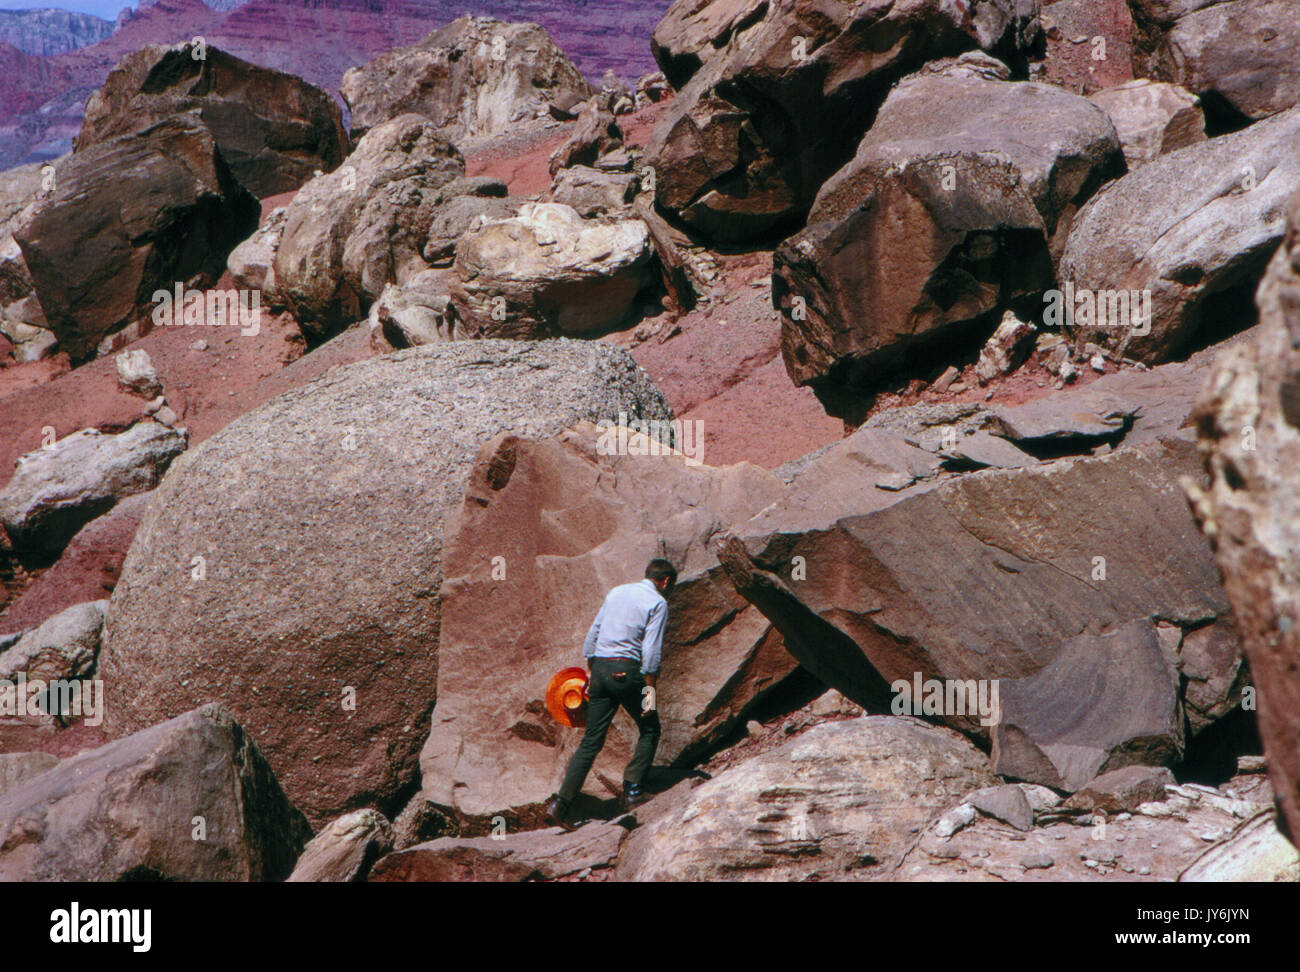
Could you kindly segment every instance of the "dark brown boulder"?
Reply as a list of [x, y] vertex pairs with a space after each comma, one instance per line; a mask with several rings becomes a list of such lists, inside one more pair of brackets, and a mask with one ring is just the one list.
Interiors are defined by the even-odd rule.
[[705, 62], [724, 50], [733, 33], [764, 14], [767, 6], [766, 0], [675, 0], [653, 32], [651, 43], [652, 52], [667, 82], [680, 91]]
[[172, 291], [178, 284], [201, 290], [218, 281], [230, 251], [257, 228], [260, 210], [257, 200], [234, 178], [210, 131], [191, 114], [166, 120], [141, 132], [110, 139], [73, 154], [57, 167], [55, 188], [47, 202], [13, 234], [24, 255], [42, 309], [63, 350], [77, 362], [92, 358], [104, 338], [136, 321], [148, 322], [156, 290]]
[[259, 198], [295, 190], [320, 170], [331, 171], [345, 158], [348, 146], [339, 105], [322, 90], [292, 75], [260, 67], [211, 46], [190, 44], [175, 47], [150, 45], [125, 57], [88, 101], [82, 127], [74, 145], [77, 152], [119, 136], [136, 133], [177, 114], [194, 111], [211, 132], [230, 170], [241, 184]]
[[[737, 242], [794, 227], [807, 211], [821, 183], [848, 160], [893, 82], [934, 58], [950, 56], [974, 47], [1018, 50], [1038, 34], [1038, 22], [1033, 6], [1005, 0], [956, 5], [934, 0], [848, 4], [834, 0], [776, 0], [740, 17], [731, 16], [738, 4], [722, 0], [718, 18], [737, 28], [706, 26], [699, 34], [727, 36], [725, 49], [706, 59], [658, 123], [646, 147], [646, 159], [656, 171], [656, 202], [704, 235]], [[683, 40], [669, 41], [666, 31], [657, 33], [659, 47], [703, 50], [693, 39], [699, 15], [682, 21]]]
[[1008, 81], [1008, 68], [985, 54], [973, 53], [929, 66], [895, 86], [851, 162], [825, 182], [812, 207], [807, 228], [781, 245], [774, 257], [773, 301], [783, 314], [782, 351], [794, 382], [814, 387], [833, 414], [845, 414], [839, 399], [871, 385], [906, 358], [972, 334], [979, 323], [992, 330], [997, 312], [1009, 302], [1053, 286], [1053, 258], [1063, 247], [1076, 210], [1106, 181], [1126, 171], [1117, 133], [1105, 113], [1086, 99], [1048, 84]]
[[65, 760], [0, 797], [0, 879], [7, 881], [120, 881], [124, 880], [277, 881], [287, 877], [311, 832], [305, 818], [287, 798], [253, 740], [221, 706], [205, 706], [161, 724]]

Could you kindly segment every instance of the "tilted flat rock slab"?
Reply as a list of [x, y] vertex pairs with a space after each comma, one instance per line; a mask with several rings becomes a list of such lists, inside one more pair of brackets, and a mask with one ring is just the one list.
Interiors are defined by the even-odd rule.
[[[567, 666], [582, 666], [582, 643], [609, 587], [639, 580], [649, 559], [666, 555], [679, 569], [679, 582], [670, 595], [658, 697], [662, 733], [655, 763], [673, 765], [719, 740], [744, 718], [748, 708], [798, 667], [762, 615], [707, 569], [714, 565], [705, 541], [717, 530], [750, 516], [780, 496], [784, 488], [771, 474], [746, 463], [724, 468], [688, 464], [683, 455], [602, 455], [600, 444], [608, 434], [584, 423], [549, 440], [500, 435], [481, 449], [447, 546], [436, 709], [421, 758], [423, 796], [485, 832], [499, 812], [513, 825], [538, 822], [542, 806], [557, 788], [583, 730], [559, 726], [545, 710], [544, 695], [550, 677]], [[595, 800], [616, 798], [638, 733], [630, 718], [620, 711], [585, 789]]]
[[994, 770], [1003, 776], [1074, 792], [1103, 774], [1129, 766], [1173, 765], [1180, 761], [1185, 751], [1183, 714], [1179, 698], [1177, 673], [1164, 657], [1152, 623], [1139, 619], [1104, 635], [1082, 634], [1063, 643], [1048, 665], [1025, 679], [1004, 681], [1000, 687], [1001, 719], [992, 730]]
[[[857, 516], [844, 515], [830, 524], [786, 530], [766, 511], [741, 530], [750, 570], [767, 578], [756, 588], [741, 577], [742, 590], [759, 590], [765, 612], [778, 611], [787, 648], [813, 673], [866, 707], [890, 703], [886, 684], [922, 678], [1015, 680], [1031, 676], [1053, 663], [1071, 637], [1101, 633], [1135, 619], [1162, 618], [1192, 628], [1227, 613], [1228, 607], [1208, 546], [1196, 530], [1178, 487], [1179, 475], [1196, 475], [1196, 455], [1190, 443], [1175, 441], [1125, 448], [1104, 457], [1061, 460], [1018, 469], [981, 471], [903, 490], [892, 503]], [[948, 713], [944, 719], [978, 736], [988, 732], [976, 716]]]

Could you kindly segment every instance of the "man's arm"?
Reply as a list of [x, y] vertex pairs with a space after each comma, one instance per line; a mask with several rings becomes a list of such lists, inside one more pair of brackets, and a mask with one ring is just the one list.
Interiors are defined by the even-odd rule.
[[641, 670], [647, 685], [654, 686], [656, 682], [661, 660], [662, 642], [667, 613], [667, 604], [661, 601], [651, 609], [645, 630], [642, 646]]
[[593, 656], [596, 649], [599, 632], [605, 609], [605, 605], [603, 602], [601, 607], [591, 626], [584, 642], [583, 651], [584, 658], [590, 660]]

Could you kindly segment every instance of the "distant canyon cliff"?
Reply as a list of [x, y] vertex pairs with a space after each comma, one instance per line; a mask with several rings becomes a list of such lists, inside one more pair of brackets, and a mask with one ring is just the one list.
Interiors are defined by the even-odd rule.
[[590, 79], [597, 81], [608, 68], [629, 81], [655, 69], [648, 38], [669, 5], [669, 0], [447, 0], [250, 0], [154, 0], [122, 15], [116, 23], [59, 10], [0, 11], [0, 169], [54, 158], [69, 150], [80, 126], [85, 101], [123, 56], [151, 43], [180, 43], [200, 34], [210, 43], [254, 63], [298, 75], [336, 96], [343, 72], [395, 47], [411, 44], [464, 13], [541, 24]]

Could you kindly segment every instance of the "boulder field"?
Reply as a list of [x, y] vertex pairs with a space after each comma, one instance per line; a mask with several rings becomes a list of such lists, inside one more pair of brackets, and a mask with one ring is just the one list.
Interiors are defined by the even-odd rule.
[[[443, 26], [402, 22], [322, 61], [221, 31], [244, 15], [180, 0], [138, 12], [92, 52], [103, 73], [40, 131], [77, 121], [59, 152], [0, 174], [0, 878], [51, 881], [1280, 881], [1300, 879], [1298, 612], [1300, 605], [1300, 167], [1300, 9], [1285, 0], [767, 0], [674, 0], [642, 44], [659, 73], [594, 78], [588, 56], [547, 27], [468, 15]], [[574, 829], [548, 826], [547, 805], [583, 735], [547, 710], [548, 681], [572, 665], [608, 589], [641, 577], [652, 557], [675, 564], [657, 693], [662, 734], [643, 803], [626, 808], [622, 775], [637, 729], [621, 712], [578, 797]], [[213, 31], [164, 47], [143, 28], [200, 15]]]

